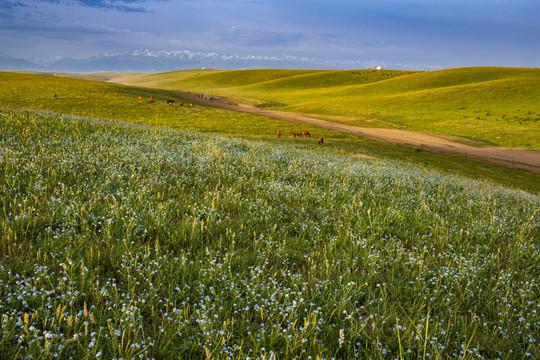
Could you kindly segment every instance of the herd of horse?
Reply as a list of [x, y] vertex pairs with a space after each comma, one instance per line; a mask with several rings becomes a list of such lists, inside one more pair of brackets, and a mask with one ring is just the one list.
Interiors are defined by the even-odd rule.
[[[303, 137], [301, 136], [310, 137], [311, 139], [311, 134], [307, 131], [301, 130], [303, 131], [297, 132], [289, 132], [289, 136], [294, 137]], [[156, 102], [155, 101], [151, 95], [148, 101], [148, 104], [152, 104]], [[167, 104], [171, 106], [173, 106], [175, 102], [174, 100], [167, 100]], [[324, 140], [322, 137], [318, 137], [318, 144], [323, 144]], [[282, 134], [278, 129], [277, 134], [278, 138], [282, 138]], [[185, 104], [182, 102], [178, 102], [178, 106], [182, 106]], [[140, 95], [137, 100], [142, 101], [142, 97]], [[194, 105], [190, 103], [191, 104], [188, 104], [189, 107], [193, 107]], [[56, 94], [55, 96], [55, 100], [57, 98]]]
[[[148, 104], [152, 104], [156, 102], [151, 95], [148, 101]], [[175, 103], [175, 101], [173, 100], [167, 100], [167, 104], [171, 106], [173, 106]], [[178, 102], [178, 106], [182, 106], [185, 104], [182, 102]], [[191, 103], [189, 103], [188, 105], [189, 107], [193, 107], [195, 106]], [[142, 101], [142, 97], [140, 95], [138, 98], [139, 101]]]
[[[299, 132], [289, 132], [289, 136], [294, 137], [299, 137], [304, 136], [312, 138], [311, 137], [311, 133], [310, 135], [309, 131], [301, 131]], [[318, 139], [318, 143], [322, 145], [324, 141], [322, 137], [319, 137]], [[278, 129], [277, 133], [277, 137], [279, 138], [282, 138], [282, 134]]]

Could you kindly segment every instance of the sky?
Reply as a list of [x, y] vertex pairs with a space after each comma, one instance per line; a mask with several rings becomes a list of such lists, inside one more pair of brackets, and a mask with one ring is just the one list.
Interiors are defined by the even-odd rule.
[[540, 0], [285, 0], [0, 0], [0, 53], [14, 57], [40, 61], [47, 61], [61, 58], [84, 58], [114, 52], [127, 52], [140, 49], [159, 50], [184, 50], [234, 55], [275, 56], [288, 56], [317, 59], [340, 68], [357, 68], [380, 65], [385, 68], [432, 69], [468, 66], [503, 66], [540, 67]]

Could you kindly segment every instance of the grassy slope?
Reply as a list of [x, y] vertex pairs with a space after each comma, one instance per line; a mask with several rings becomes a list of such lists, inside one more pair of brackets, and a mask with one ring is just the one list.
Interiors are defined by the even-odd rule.
[[[217, 132], [236, 135], [243, 134], [247, 132], [256, 135], [268, 134], [268, 128], [277, 129], [283, 122], [219, 109], [211, 109], [200, 106], [190, 108], [186, 105], [182, 107], [165, 105], [168, 99], [187, 102], [169, 91], [153, 90], [129, 87], [92, 81], [88, 81], [50, 76], [19, 74], [0, 72], [0, 82], [4, 90], [0, 96], [0, 106], [17, 109], [35, 109], [48, 110], [60, 113], [136, 122], [143, 122], [159, 125], [186, 128], [208, 132]], [[150, 104], [146, 101], [151, 97], [156, 100], [155, 104]], [[58, 99], [54, 99], [54, 94], [58, 95]], [[143, 98], [140, 102], [138, 96]]]
[[[0, 94], [0, 106], [17, 109], [37, 109], [54, 111], [58, 113], [88, 116], [105, 119], [113, 119], [197, 130], [204, 132], [263, 139], [277, 144], [292, 143], [302, 147], [312, 147], [315, 143], [310, 139], [275, 139], [276, 128], [285, 133], [299, 130], [298, 124], [219, 109], [202, 107], [198, 105], [193, 108], [183, 107], [170, 107], [165, 104], [167, 99], [181, 100], [172, 91], [129, 87], [105, 83], [62, 78], [51, 76], [7, 73], [0, 71], [0, 82], [3, 90]], [[450, 173], [467, 175], [475, 178], [486, 179], [534, 193], [540, 193], [540, 175], [426, 152], [418, 152], [412, 149], [372, 141], [312, 127], [302, 126], [316, 136], [324, 136], [326, 147], [334, 148], [349, 154], [365, 154], [382, 159], [402, 160], [405, 167], [408, 163], [421, 164], [427, 167], [442, 170]], [[190, 78], [200, 72], [179, 72]], [[309, 76], [309, 71], [297, 71], [296, 76]], [[158, 101], [150, 106], [146, 100], [151, 96]], [[291, 72], [283, 71], [283, 78], [287, 79]], [[167, 76], [168, 75], [144, 75], [144, 77]], [[58, 95], [58, 100], [53, 99], [54, 94]], [[137, 96], [142, 96], [143, 100], [139, 101]]]
[[299, 150], [287, 143], [281, 146], [148, 126], [34, 112], [2, 110], [0, 116], [0, 309], [1, 319], [0, 358], [64, 359], [234, 359], [353, 359], [473, 359], [506, 359], [539, 358], [540, 206], [539, 197], [392, 161], [353, 160], [322, 146]]
[[[278, 104], [280, 109], [300, 112], [376, 119], [387, 122], [389, 127], [398, 126], [414, 130], [423, 130], [467, 137], [503, 146], [516, 147], [540, 148], [540, 69], [508, 68], [461, 68], [429, 72], [412, 72], [385, 70], [379, 71], [340, 71], [270, 70], [174, 72], [166, 74], [135, 76], [125, 80], [134, 85], [204, 92], [231, 97], [239, 101], [255, 99], [260, 103]], [[364, 125], [365, 121], [359, 120], [356, 125]]]

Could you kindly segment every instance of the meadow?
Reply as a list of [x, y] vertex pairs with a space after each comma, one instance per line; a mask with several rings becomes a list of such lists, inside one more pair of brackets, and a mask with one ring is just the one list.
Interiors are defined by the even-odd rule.
[[164, 89], [192, 91], [224, 96], [240, 103], [246, 103], [278, 110], [315, 114], [329, 120], [359, 126], [400, 128], [459, 136], [483, 142], [490, 145], [539, 149], [540, 143], [540, 69], [483, 67], [448, 69], [429, 72], [419, 72], [388, 70], [325, 71], [321, 70], [292, 70], [182, 71], [154, 74], [109, 75], [113, 79], [126, 84]]
[[[146, 83], [149, 88], [134, 87], [87, 80], [92, 79], [101, 81], [117, 74], [57, 74], [59, 76], [0, 72], [0, 82], [3, 90], [0, 94], [0, 106], [8, 109], [47, 110], [62, 114], [135, 122], [229, 136], [266, 141], [278, 146], [284, 143], [308, 149], [316, 145], [316, 140], [303, 138], [293, 138], [276, 139], [276, 131], [280, 129], [283, 134], [307, 130], [316, 138], [322, 136], [325, 140], [325, 147], [354, 156], [367, 156], [385, 160], [400, 161], [404, 167], [421, 165], [431, 169], [436, 169], [452, 175], [462, 175], [522, 190], [540, 195], [540, 175], [524, 171], [511, 169], [456, 157], [441, 155], [415, 149], [387, 144], [305, 125], [211, 107], [196, 103], [194, 108], [187, 107], [188, 102], [177, 92], [173, 90], [150, 88], [153, 86], [166, 86], [162, 83], [168, 75], [174, 82], [178, 75], [162, 74], [154, 80], [159, 83]], [[283, 78], [295, 71], [267, 70], [254, 77], [251, 81], [264, 80], [259, 76], [276, 77], [281, 73]], [[322, 84], [329, 87], [336, 82], [345, 82], [349, 73], [343, 73], [344, 78], [326, 77], [335, 82]], [[187, 104], [180, 107], [167, 105], [167, 99], [183, 102]], [[185, 77], [197, 78], [198, 70], [189, 72], [180, 72]], [[156, 104], [147, 104], [151, 96], [155, 100]], [[247, 81], [247, 77], [243, 74], [238, 81]], [[136, 75], [151, 78], [158, 75]], [[85, 77], [85, 81], [73, 77]], [[122, 76], [131, 77], [135, 75], [125, 74]]]
[[90, 118], [44, 111], [2, 109], [0, 113], [0, 274], [1, 358], [39, 359], [60, 358], [303, 359], [471, 358], [488, 359], [539, 358], [540, 319], [539, 292], [540, 200], [535, 195], [395, 161], [360, 159], [324, 147], [300, 148], [294, 144], [275, 145], [268, 142], [227, 137], [145, 124]]

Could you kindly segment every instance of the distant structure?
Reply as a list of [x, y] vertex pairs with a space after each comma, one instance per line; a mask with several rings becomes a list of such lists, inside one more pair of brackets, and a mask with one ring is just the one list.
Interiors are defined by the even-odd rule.
[[382, 67], [381, 66], [377, 66], [376, 70], [377, 69], [378, 70], [382, 70]]

